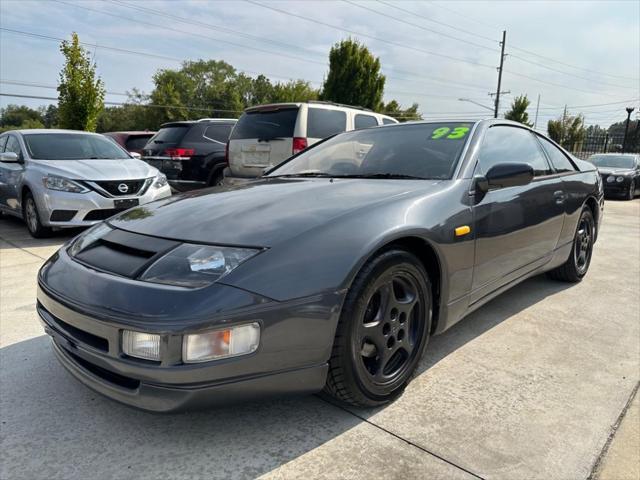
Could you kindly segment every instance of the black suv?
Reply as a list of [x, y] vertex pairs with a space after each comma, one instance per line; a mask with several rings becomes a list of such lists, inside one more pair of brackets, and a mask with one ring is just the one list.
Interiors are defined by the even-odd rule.
[[184, 121], [172, 122], [163, 124], [158, 132], [148, 141], [143, 150], [142, 159], [165, 174], [172, 188], [178, 191], [184, 191], [222, 184], [223, 178], [223, 170], [226, 166], [225, 149], [231, 131], [236, 122], [236, 119], [203, 119], [195, 121]]

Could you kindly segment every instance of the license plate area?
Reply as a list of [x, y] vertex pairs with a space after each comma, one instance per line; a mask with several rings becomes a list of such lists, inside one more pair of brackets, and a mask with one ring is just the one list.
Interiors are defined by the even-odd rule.
[[260, 144], [256, 145], [246, 145], [241, 147], [243, 165], [248, 167], [255, 166], [260, 167], [269, 165], [271, 145], [267, 144]]
[[114, 208], [121, 209], [125, 209], [140, 205], [139, 204], [139, 199], [135, 198], [137, 199], [118, 199], [114, 200]]

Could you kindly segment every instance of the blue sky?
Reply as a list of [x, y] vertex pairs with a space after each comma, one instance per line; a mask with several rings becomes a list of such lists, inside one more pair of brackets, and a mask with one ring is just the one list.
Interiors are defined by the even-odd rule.
[[[607, 125], [624, 117], [627, 104], [640, 107], [640, 3], [636, 1], [461, 1], [331, 0], [277, 1], [133, 0], [0, 0], [0, 28], [57, 38], [67, 38], [75, 30], [82, 41], [96, 46], [90, 48], [108, 92], [107, 101], [121, 102], [127, 97], [118, 94], [137, 88], [148, 93], [152, 88], [152, 75], [160, 68], [178, 68], [181, 60], [205, 58], [224, 60], [249, 74], [264, 73], [274, 81], [300, 77], [319, 85], [327, 71], [327, 53], [332, 44], [348, 36], [360, 39], [380, 59], [387, 78], [385, 99], [397, 99], [402, 105], [417, 102], [426, 118], [439, 118], [450, 114], [482, 117], [491, 112], [459, 98], [467, 98], [490, 107], [489, 91], [495, 91], [501, 30], [508, 30], [503, 90], [511, 90], [502, 103], [503, 111], [515, 95], [527, 93], [533, 104], [529, 112], [533, 119], [537, 95], [541, 95], [539, 126], [561, 113], [565, 103], [572, 113], [584, 112], [587, 123]], [[55, 87], [62, 62], [58, 41], [0, 30], [0, 93], [56, 97]], [[49, 101], [0, 97], [0, 106], [21, 102], [35, 107]], [[37, 84], [42, 86], [21, 86], [12, 82]]]

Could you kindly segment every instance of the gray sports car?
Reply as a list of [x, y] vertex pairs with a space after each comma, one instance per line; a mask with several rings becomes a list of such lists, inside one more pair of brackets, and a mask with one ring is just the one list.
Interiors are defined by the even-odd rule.
[[365, 129], [336, 135], [288, 159], [251, 184], [221, 187], [180, 195], [128, 210], [74, 238], [47, 261], [40, 271], [37, 308], [60, 362], [79, 380], [101, 393], [126, 404], [153, 411], [170, 411], [269, 395], [325, 391], [346, 403], [364, 406], [384, 405], [403, 391], [424, 352], [430, 336], [442, 332], [498, 294], [529, 277], [545, 272], [555, 279], [577, 283], [586, 275], [602, 217], [603, 195], [602, 183], [594, 165], [574, 159], [551, 140], [521, 125], [500, 119], [475, 122], [421, 122]]

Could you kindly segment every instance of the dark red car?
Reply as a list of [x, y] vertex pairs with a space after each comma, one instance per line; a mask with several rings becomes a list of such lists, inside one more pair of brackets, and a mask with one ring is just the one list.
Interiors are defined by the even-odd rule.
[[111, 138], [129, 152], [141, 154], [144, 147], [148, 141], [156, 132], [154, 131], [124, 131], [120, 132], [109, 132], [102, 134]]

